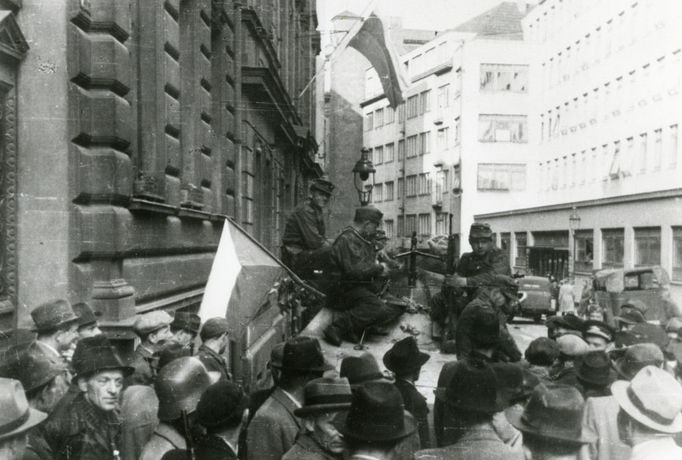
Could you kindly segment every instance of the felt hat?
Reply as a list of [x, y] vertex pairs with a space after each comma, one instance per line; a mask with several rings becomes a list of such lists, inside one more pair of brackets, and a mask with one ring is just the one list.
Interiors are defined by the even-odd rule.
[[413, 420], [404, 409], [404, 403], [400, 392], [392, 383], [378, 381], [376, 382], [369, 382], [357, 388], [353, 393], [351, 405], [349, 411], [338, 418], [338, 423], [340, 430], [344, 437], [361, 441], [376, 442], [384, 442], [397, 441], [406, 437], [416, 431], [416, 425]]
[[55, 364], [47, 358], [41, 349], [37, 345], [32, 345], [27, 350], [17, 353], [2, 373], [2, 376], [19, 380], [27, 394], [47, 384], [60, 374], [65, 374], [66, 370], [65, 366]]
[[473, 314], [473, 315], [469, 337], [474, 345], [484, 347], [496, 345], [500, 340], [500, 328], [498, 315], [491, 308], [478, 308]]
[[600, 337], [610, 342], [613, 341], [613, 338], [616, 331], [612, 327], [601, 321], [589, 320], [584, 323], [583, 337], [592, 336]]
[[594, 350], [588, 352], [579, 360], [576, 371], [576, 375], [579, 381], [600, 386], [605, 386], [611, 383], [610, 373], [611, 367], [611, 362], [606, 352], [602, 350]]
[[538, 337], [530, 343], [525, 352], [525, 358], [531, 365], [546, 366], [551, 366], [558, 357], [560, 352], [557, 342], [546, 337]]
[[316, 338], [301, 336], [289, 339], [284, 345], [282, 361], [282, 369], [287, 370], [321, 372], [327, 371], [333, 369], [333, 366], [326, 362], [322, 353], [320, 345]]
[[132, 374], [135, 368], [123, 364], [117, 355], [108, 339], [103, 335], [84, 338], [78, 341], [72, 359], [72, 366], [76, 377], [86, 377], [100, 371], [119, 369], [123, 372], [124, 376]]
[[592, 442], [596, 439], [594, 435], [582, 429], [582, 422], [584, 407], [584, 399], [576, 388], [572, 386], [560, 384], [541, 383], [534, 390], [522, 413], [508, 413], [511, 424], [520, 431], [526, 434], [562, 443], [575, 444], [583, 444]]
[[657, 367], [647, 366], [640, 370], [631, 381], [617, 381], [612, 384], [611, 389], [612, 394], [622, 410], [635, 420], [653, 430], [664, 433], [675, 433], [682, 432], [682, 386], [667, 372]]
[[410, 374], [417, 371], [430, 359], [430, 355], [419, 350], [416, 340], [413, 336], [408, 336], [394, 344], [383, 356], [383, 362], [386, 368], [398, 375], [403, 375]]
[[516, 363], [493, 363], [491, 366], [497, 378], [498, 384], [498, 390], [505, 406], [509, 406], [527, 399], [531, 394], [534, 389], [540, 382], [538, 377]]
[[78, 316], [78, 320], [79, 328], [85, 327], [97, 323], [98, 319], [102, 314], [99, 312], [95, 312], [90, 306], [90, 305], [84, 302], [80, 302], [73, 305], [73, 309], [74, 313]]
[[635, 324], [642, 323], [646, 322], [644, 315], [640, 311], [636, 309], [625, 309], [627, 310], [622, 310], [619, 316], [614, 317], [614, 320], [618, 322], [632, 325]]
[[479, 222], [475, 222], [471, 224], [469, 232], [469, 239], [488, 239], [492, 238], [492, 230], [489, 224]]
[[448, 387], [436, 389], [436, 397], [452, 408], [462, 411], [467, 411], [491, 414], [501, 411], [504, 407], [504, 403], [495, 372], [490, 365], [482, 361], [459, 361], [452, 365]]
[[310, 186], [311, 191], [315, 190], [323, 193], [328, 195], [332, 194], [335, 187], [333, 183], [327, 180], [323, 179], [314, 179]]
[[660, 367], [664, 361], [664, 356], [660, 348], [656, 345], [652, 343], [643, 343], [641, 344], [635, 344], [627, 348], [623, 354], [612, 364], [617, 373], [626, 380], [631, 380], [643, 367], [650, 366]]
[[197, 357], [183, 357], [172, 361], [159, 370], [154, 386], [159, 401], [158, 418], [162, 421], [171, 421], [180, 418], [184, 410], [188, 414], [194, 412], [204, 391], [219, 379], [219, 373], [208, 372], [202, 362]]
[[38, 332], [45, 332], [52, 331], [64, 326], [78, 322], [78, 318], [74, 312], [71, 305], [67, 300], [62, 299], [58, 299], [39, 305], [31, 311], [31, 316], [35, 324], [34, 330]]
[[41, 423], [48, 417], [46, 413], [30, 408], [22, 385], [20, 381], [14, 379], [0, 378], [0, 441], [25, 432], [35, 426]]
[[198, 422], [205, 427], [209, 428], [225, 426], [230, 427], [237, 426], [241, 420], [245, 411], [248, 407], [249, 403], [249, 399], [240, 386], [232, 382], [222, 379], [207, 388], [201, 396], [196, 408], [196, 417]]
[[354, 221], [359, 222], [369, 221], [377, 225], [381, 224], [381, 220], [383, 217], [383, 213], [378, 209], [372, 206], [364, 206], [359, 208], [356, 208], [355, 213]]
[[173, 319], [165, 310], [156, 310], [137, 316], [133, 325], [134, 332], [140, 336], [145, 336], [162, 328], [171, 324]]
[[342, 377], [347, 377], [352, 388], [370, 381], [383, 380], [389, 380], [386, 374], [382, 373], [376, 360], [373, 355], [368, 352], [365, 352], [358, 356], [345, 356], [341, 362], [339, 375]]
[[351, 387], [347, 378], [324, 378], [315, 379], [307, 383], [304, 388], [304, 402], [302, 407], [294, 410], [294, 414], [299, 417], [304, 417], [312, 414], [328, 412], [335, 412], [347, 410], [350, 408], [352, 397]]
[[171, 324], [170, 325], [172, 330], [184, 330], [196, 336], [200, 330], [201, 322], [200, 317], [196, 314], [189, 312], [181, 311], [177, 311]]
[[574, 359], [585, 354], [590, 350], [588, 344], [580, 337], [571, 334], [559, 337], [556, 341], [559, 348], [560, 355], [565, 357]]

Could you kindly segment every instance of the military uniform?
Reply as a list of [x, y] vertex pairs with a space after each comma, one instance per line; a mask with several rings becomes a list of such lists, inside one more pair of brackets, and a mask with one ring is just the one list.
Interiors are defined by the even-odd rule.
[[45, 425], [45, 438], [54, 453], [56, 460], [76, 459], [81, 460], [92, 460], [119, 459], [121, 421], [116, 411], [103, 411], [86, 399], [85, 395], [81, 394], [74, 398], [71, 404], [57, 408]]
[[398, 317], [403, 312], [398, 306], [388, 305], [380, 299], [372, 285], [373, 279], [382, 273], [383, 269], [382, 265], [376, 262], [376, 255], [373, 242], [366, 240], [354, 227], [347, 227], [335, 241], [331, 250], [331, 258], [333, 263], [338, 271], [338, 280], [337, 284], [328, 298], [332, 302], [328, 306], [341, 313], [335, 314], [335, 319], [332, 325], [351, 341], [356, 341], [367, 327], [387, 323]]
[[300, 274], [305, 275], [307, 269], [321, 267], [328, 257], [330, 247], [325, 235], [326, 231], [324, 220], [323, 211], [310, 198], [296, 208], [286, 221], [282, 244], [282, 261]]

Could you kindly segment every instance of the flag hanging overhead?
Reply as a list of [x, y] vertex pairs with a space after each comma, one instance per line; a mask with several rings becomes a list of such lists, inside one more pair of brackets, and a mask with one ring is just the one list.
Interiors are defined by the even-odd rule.
[[362, 22], [356, 33], [351, 35], [348, 45], [358, 51], [369, 60], [379, 77], [384, 93], [392, 107], [396, 108], [404, 100], [402, 95], [408, 84], [407, 78], [403, 74], [398, 56], [390, 40], [389, 31], [386, 24], [373, 12]]

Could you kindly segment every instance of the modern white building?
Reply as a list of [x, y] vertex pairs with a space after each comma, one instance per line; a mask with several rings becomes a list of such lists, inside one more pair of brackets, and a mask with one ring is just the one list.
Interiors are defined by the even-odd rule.
[[[536, 49], [531, 62], [530, 80], [540, 82], [529, 115], [530, 132], [540, 136], [533, 148], [535, 159], [528, 172], [539, 179], [527, 182], [533, 189], [510, 202], [501, 202], [496, 211], [476, 211], [476, 220], [487, 221], [498, 231], [498, 243], [509, 250], [517, 269], [529, 269], [526, 247], [546, 247], [568, 255], [566, 268], [578, 277], [587, 277], [594, 269], [660, 264], [672, 275], [675, 296], [682, 288], [682, 159], [679, 143], [679, 125], [682, 118], [681, 80], [682, 76], [682, 2], [648, 0], [632, 1], [546, 0], [539, 3], [523, 20], [524, 35]], [[569, 216], [579, 217], [579, 228], [573, 232], [569, 228]]]
[[[461, 241], [466, 242], [474, 214], [512, 207], [517, 196], [533, 188], [527, 164], [533, 159], [530, 146], [539, 142], [540, 128], [531, 122], [531, 88], [541, 83], [532, 81], [528, 66], [533, 50], [523, 39], [521, 22], [527, 8], [515, 2], [505, 2], [473, 19], [440, 35], [400, 57], [411, 82], [404, 102], [394, 111], [388, 104], [374, 69], [368, 68], [365, 77], [365, 99], [361, 103], [364, 119], [363, 145], [372, 150], [372, 160], [377, 170], [372, 203], [384, 212], [384, 226], [388, 236], [403, 238], [402, 244], [407, 247], [409, 238], [414, 230], [422, 241], [433, 235], [461, 234]], [[462, 251], [469, 250], [465, 243]]]

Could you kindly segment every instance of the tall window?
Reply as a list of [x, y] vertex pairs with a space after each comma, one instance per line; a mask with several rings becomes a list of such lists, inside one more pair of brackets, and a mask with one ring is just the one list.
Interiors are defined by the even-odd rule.
[[660, 253], [661, 239], [661, 231], [659, 227], [654, 228], [634, 228], [635, 252], [635, 266], [648, 265], [658, 265], [661, 261]]
[[417, 230], [416, 225], [417, 216], [414, 214], [410, 214], [412, 215], [406, 215], [405, 230], [405, 236], [410, 236]]
[[440, 152], [447, 150], [449, 143], [449, 127], [438, 129], [437, 134], [437, 151]]
[[527, 266], [527, 256], [526, 252], [527, 244], [527, 232], [519, 232], [515, 233], [516, 247], [516, 251], [515, 266], [523, 267]]
[[387, 219], [389, 220], [384, 220], [383, 227], [384, 230], [387, 238], [391, 239], [395, 236], [394, 231], [394, 221], [391, 219]]
[[654, 131], [654, 143], [653, 160], [652, 162], [654, 171], [657, 171], [661, 169], [662, 157], [662, 129], [658, 129]]
[[383, 126], [384, 122], [384, 111], [383, 109], [379, 109], [375, 111], [374, 118], [374, 128], [377, 129], [382, 126]]
[[430, 214], [419, 214], [418, 227], [418, 233], [420, 236], [427, 237], [431, 235], [431, 218]]
[[379, 164], [383, 163], [383, 146], [377, 146], [374, 150], [374, 154], [373, 158], [374, 158], [373, 162], [378, 165]]
[[436, 222], [435, 235], [448, 235], [447, 222], [447, 218], [448, 214], [440, 212], [436, 214]]
[[372, 195], [372, 201], [376, 203], [382, 201], [383, 199], [383, 185], [381, 184], [375, 184]]
[[407, 118], [410, 119], [418, 116], [419, 112], [419, 95], [415, 95], [407, 98]]
[[593, 260], [594, 256], [593, 247], [593, 232], [590, 230], [580, 230], [575, 232], [574, 239], [575, 237], [575, 272], [591, 272], [593, 267]]
[[398, 119], [399, 123], [403, 123], [405, 120], [405, 113], [406, 109], [405, 107], [405, 103], [401, 103], [398, 107]]
[[384, 150], [384, 162], [388, 163], [394, 161], [394, 143], [390, 143], [385, 145]]
[[479, 163], [478, 168], [477, 189], [482, 191], [491, 190], [505, 191], [512, 190], [525, 190], [526, 186], [526, 164]]
[[430, 173], [424, 173], [420, 174], [419, 173], [418, 192], [419, 195], [427, 195], [431, 193], [431, 186]]
[[401, 161], [405, 158], [405, 141], [403, 140], [399, 140], [398, 145], [398, 160]]
[[393, 201], [394, 199], [394, 182], [392, 181], [387, 181], [385, 184], [384, 197], [384, 201]]
[[502, 142], [525, 143], [528, 141], [527, 136], [527, 115], [509, 115], [487, 114], [481, 114], [479, 117], [479, 141], [484, 142]]
[[397, 217], [397, 236], [400, 237], [406, 236], [405, 231], [405, 225], [404, 218], [402, 215]]
[[427, 90], [420, 93], [419, 98], [419, 114], [423, 114], [430, 111], [431, 107], [431, 101], [430, 103], [431, 95], [431, 90]]
[[373, 115], [375, 115], [371, 112], [367, 114], [366, 113], [365, 122], [365, 130], [368, 131], [373, 129]]
[[673, 227], [673, 240], [672, 275], [672, 279], [675, 281], [682, 281], [682, 227]]
[[403, 178], [398, 178], [397, 187], [397, 197], [398, 199], [402, 199], [404, 195], [404, 182]]
[[384, 122], [386, 125], [390, 124], [394, 122], [395, 114], [394, 110], [391, 106], [387, 106], [384, 110]]
[[493, 64], [481, 64], [480, 75], [480, 89], [483, 91], [498, 91], [521, 92], [527, 92], [528, 85], [529, 65]]
[[420, 134], [419, 144], [419, 153], [422, 154], [426, 154], [430, 153], [430, 147], [431, 141], [430, 137], [431, 133], [430, 131], [427, 131]]
[[444, 108], [449, 107], [449, 91], [450, 85], [446, 84], [438, 88], [438, 94], [437, 98], [438, 108]]
[[678, 124], [673, 125], [669, 126], [667, 139], [666, 146], [666, 155], [668, 162], [669, 167], [673, 169], [677, 166], [678, 146]]
[[507, 232], [503, 232], [500, 236], [501, 237], [500, 244], [500, 248], [509, 258], [511, 247], [511, 233]]
[[461, 141], [461, 121], [460, 117], [456, 117], [454, 121], [454, 125], [453, 142], [455, 146], [459, 145]]
[[417, 195], [417, 176], [415, 175], [411, 175], [406, 177], [406, 196], [409, 197], [413, 197]]
[[639, 145], [637, 159], [637, 163], [639, 172], [642, 173], [646, 172], [647, 168], [647, 157], [648, 137], [647, 133], [643, 133], [639, 135]]
[[417, 135], [412, 135], [414, 136], [409, 136], [406, 140], [407, 144], [406, 149], [407, 158], [413, 157], [417, 155], [418, 137]]
[[623, 267], [624, 245], [624, 229], [606, 229], [602, 231], [602, 244], [603, 248], [602, 261], [603, 268]]

